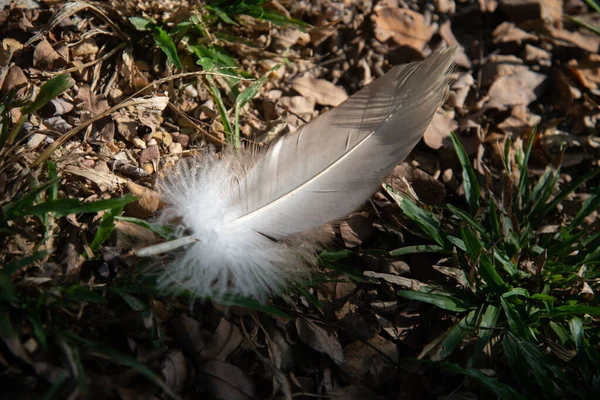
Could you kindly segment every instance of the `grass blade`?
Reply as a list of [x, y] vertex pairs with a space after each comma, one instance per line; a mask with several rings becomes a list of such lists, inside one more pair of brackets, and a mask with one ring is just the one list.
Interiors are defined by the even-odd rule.
[[396, 192], [389, 186], [385, 185], [384, 188], [397, 203], [405, 214], [409, 218], [419, 226], [427, 236], [444, 248], [445, 242], [442, 236], [443, 235], [439, 223], [435, 217], [430, 213], [417, 206], [414, 202], [407, 197]]
[[465, 196], [470, 207], [471, 214], [475, 214], [479, 208], [480, 192], [480, 187], [474, 170], [469, 159], [469, 158], [457, 136], [452, 131], [451, 138], [463, 170], [463, 175]]
[[398, 295], [408, 299], [423, 302], [434, 305], [445, 310], [459, 312], [467, 311], [471, 306], [462, 300], [452, 296], [433, 293], [419, 292], [408, 290], [401, 290], [397, 291]]
[[400, 248], [390, 251], [390, 256], [399, 256], [418, 253], [447, 253], [449, 252], [442, 247], [437, 245], [416, 245], [414, 246], [408, 246]]
[[114, 221], [116, 216], [118, 216], [122, 213], [124, 208], [124, 204], [120, 204], [115, 207], [108, 210], [102, 217], [98, 228], [90, 245], [91, 250], [95, 251], [99, 248], [101, 244], [109, 238], [115, 227]]
[[155, 223], [150, 223], [146, 221], [133, 217], [115, 216], [115, 219], [118, 220], [135, 224], [144, 228], [150, 230], [165, 239], [169, 239], [173, 238], [174, 232], [172, 228], [168, 226]]
[[75, 81], [67, 74], [63, 74], [55, 77], [44, 83], [40, 88], [40, 90], [35, 100], [30, 104], [22, 108], [21, 111], [24, 114], [30, 114], [38, 110], [59, 95], [74, 85]]
[[166, 55], [168, 59], [177, 69], [182, 70], [182, 65], [180, 60], [178, 56], [176, 45], [166, 31], [160, 27], [154, 27], [153, 37], [157, 45]]
[[464, 338], [473, 333], [475, 328], [476, 310], [473, 310], [457, 324], [454, 326], [446, 337], [442, 342], [442, 349], [440, 353], [440, 357], [445, 358], [451, 354], [462, 342]]
[[440, 363], [443, 368], [469, 377], [479, 382], [496, 395], [505, 400], [525, 400], [526, 398], [517, 393], [513, 388], [500, 382], [494, 378], [490, 377], [475, 369], [465, 369], [458, 366], [458, 365], [446, 363]]

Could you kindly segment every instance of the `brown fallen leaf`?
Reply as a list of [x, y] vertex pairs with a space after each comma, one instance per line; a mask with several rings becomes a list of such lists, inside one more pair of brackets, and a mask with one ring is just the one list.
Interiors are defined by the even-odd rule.
[[314, 113], [315, 103], [314, 99], [301, 96], [291, 96], [293, 97], [284, 96], [279, 99], [278, 104], [282, 106], [286, 109], [296, 114], [301, 115], [310, 114]]
[[572, 77], [576, 79], [584, 88], [592, 90], [598, 89], [600, 86], [600, 55], [596, 54], [590, 54], [583, 58], [575, 60], [576, 59], [571, 60], [567, 63], [567, 67]]
[[319, 79], [305, 75], [294, 80], [292, 85], [293, 89], [303, 96], [321, 105], [332, 106], [336, 106], [340, 104], [348, 98], [348, 96], [344, 89], [324, 79]]
[[554, 97], [556, 104], [568, 110], [574, 104], [575, 100], [582, 97], [582, 91], [577, 86], [577, 82], [569, 76], [559, 68], [553, 68], [552, 73], [553, 73], [554, 89], [558, 92], [559, 96]]
[[515, 21], [532, 20], [536, 19], [541, 20], [547, 23], [552, 23], [561, 20], [563, 16], [563, 0], [499, 0], [499, 6], [511, 19]]
[[454, 112], [446, 112], [438, 110], [434, 115], [432, 121], [425, 132], [424, 137], [424, 142], [431, 148], [435, 150], [438, 149], [448, 142], [451, 132], [455, 131], [458, 127], [458, 123], [454, 119]]
[[543, 49], [533, 46], [529, 44], [525, 44], [525, 61], [535, 61], [543, 65], [551, 65], [552, 53]]
[[373, 223], [375, 219], [375, 216], [366, 212], [359, 212], [351, 215], [340, 223], [340, 229], [342, 238], [346, 247], [351, 248], [359, 246], [371, 233], [373, 229]]
[[455, 64], [466, 69], [472, 69], [472, 64], [469, 58], [465, 52], [464, 47], [460, 45], [453, 32], [452, 33], [451, 22], [452, 21], [448, 20], [440, 25], [439, 34], [448, 46], [459, 46], [460, 50], [456, 57]]
[[224, 318], [222, 318], [213, 334], [208, 340], [200, 355], [200, 359], [225, 361], [229, 354], [239, 347], [243, 339], [240, 330], [237, 326], [232, 324]]
[[427, 173], [404, 162], [400, 165], [396, 166], [392, 173], [386, 181], [394, 190], [401, 192], [407, 191], [408, 188], [404, 180], [408, 182], [421, 201], [427, 204], [441, 204], [444, 200], [446, 195], [446, 191], [443, 183], [439, 181]]
[[298, 317], [295, 323], [298, 335], [303, 342], [310, 347], [319, 352], [327, 355], [339, 366], [344, 364], [344, 353], [335, 333], [331, 330], [317, 323], [304, 318]]
[[563, 42], [580, 48], [591, 53], [597, 53], [600, 47], [600, 37], [596, 35], [586, 34], [585, 35], [578, 32], [573, 32], [549, 26], [544, 26], [542, 32], [548, 34], [551, 38], [555, 39], [554, 42], [559, 45], [564, 45]]
[[163, 377], [165, 385], [175, 393], [181, 393], [185, 386], [188, 374], [188, 370], [185, 358], [181, 352], [177, 350], [169, 350], [161, 364], [161, 373]]
[[346, 363], [341, 369], [347, 381], [363, 384], [369, 387], [379, 387], [389, 381], [394, 377], [399, 356], [397, 346], [393, 343], [378, 335], [376, 335], [365, 342], [361, 341], [354, 341], [344, 348], [344, 355], [346, 359]]
[[493, 39], [494, 44], [509, 43], [513, 42], [520, 45], [523, 41], [537, 41], [538, 37], [523, 30], [519, 28], [512, 22], [505, 21], [500, 24], [496, 27], [492, 33]]
[[527, 66], [514, 65], [512, 69], [512, 73], [498, 78], [491, 85], [488, 93], [486, 106], [490, 108], [505, 109], [510, 106], [527, 105], [536, 100], [545, 89], [544, 83], [546, 79], [546, 75], [531, 71]]
[[13, 54], [13, 50], [9, 47], [4, 45], [3, 41], [1, 46], [0, 44], [0, 89], [2, 89], [4, 80], [8, 72]]
[[181, 346], [188, 356], [195, 360], [199, 357], [205, 345], [203, 337], [200, 328], [200, 322], [183, 314], [182, 314], [174, 321], [174, 326], [175, 336], [179, 345]]
[[511, 115], [499, 124], [496, 126], [503, 131], [513, 135], [513, 137], [519, 137], [526, 132], [530, 132], [532, 128], [541, 122], [541, 117], [529, 112], [526, 106], [517, 106], [511, 109]]
[[160, 151], [158, 145], [152, 145], [147, 147], [147, 148], [142, 150], [139, 160], [140, 164], [144, 164], [150, 162], [158, 160], [160, 157]]
[[409, 289], [418, 291], [423, 285], [422, 283], [414, 279], [411, 279], [395, 275], [370, 271], [364, 271], [363, 275], [367, 277], [383, 279], [387, 282]]
[[126, 214], [133, 217], [146, 219], [159, 209], [160, 205], [160, 197], [158, 192], [127, 180], [126, 187], [127, 191], [137, 197], [136, 201], [128, 204], [125, 206]]
[[352, 385], [347, 387], [335, 390], [335, 391], [328, 394], [330, 399], [357, 400], [382, 400], [382, 397], [379, 396], [366, 387], [358, 385]]
[[94, 183], [102, 190], [116, 190], [120, 185], [128, 182], [129, 181], [114, 174], [96, 169], [86, 167], [82, 167], [74, 165], [68, 165], [64, 167], [63, 171], [67, 173], [88, 179]]
[[274, 35], [273, 44], [273, 48], [279, 51], [284, 51], [297, 44], [301, 46], [304, 46], [309, 43], [311, 38], [309, 33], [300, 31], [300, 30], [291, 28], [287, 28], [278, 32]]
[[33, 54], [33, 65], [38, 68], [48, 70], [56, 66], [55, 64], [58, 64], [58, 61], [62, 59], [61, 55], [53, 48], [47, 40], [42, 40], [36, 47]]
[[374, 31], [376, 39], [383, 43], [391, 39], [398, 45], [410, 47], [422, 53], [436, 31], [436, 27], [427, 23], [423, 15], [411, 10], [403, 8], [377, 5], [374, 9], [371, 19], [374, 25]]
[[90, 60], [95, 58], [99, 50], [99, 47], [94, 38], [87, 38], [77, 44], [71, 48], [71, 56], [76, 60]]
[[[21, 68], [17, 66], [12, 66], [7, 70], [2, 87], [2, 94], [6, 94], [18, 87], [27, 85], [28, 81], [26, 76]], [[19, 96], [25, 92], [25, 87], [19, 91]]]
[[49, 118], [63, 115], [69, 113], [74, 108], [73, 104], [65, 99], [60, 98], [53, 99], [43, 107], [42, 107], [38, 113], [41, 116], [45, 118]]
[[158, 243], [160, 241], [151, 230], [142, 227], [136, 224], [129, 222], [118, 220], [115, 224], [115, 246], [122, 248], [142, 248], [142, 247]]
[[227, 400], [259, 400], [256, 386], [252, 379], [240, 368], [231, 364], [215, 360], [207, 360], [198, 365], [197, 370], [199, 380], [202, 384], [206, 392], [213, 398]]
[[450, 92], [446, 103], [452, 107], [456, 108], [460, 111], [465, 105], [466, 100], [471, 89], [474, 85], [474, 79], [471, 73], [465, 72], [467, 73], [459, 73], [458, 78], [451, 84], [450, 88]]

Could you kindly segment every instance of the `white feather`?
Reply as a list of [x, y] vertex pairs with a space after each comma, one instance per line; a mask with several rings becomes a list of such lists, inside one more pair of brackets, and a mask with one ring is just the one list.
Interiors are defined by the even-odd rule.
[[331, 221], [345, 217], [369, 198], [392, 169], [407, 156], [420, 139], [446, 94], [456, 48], [437, 51], [425, 61], [397, 67], [338, 106], [297, 131], [278, 140], [265, 153], [249, 164], [247, 156], [205, 154], [201, 159], [182, 161], [179, 166], [162, 184], [162, 192], [168, 205], [161, 218], [165, 222], [180, 217], [179, 236], [190, 235], [195, 241], [184, 250], [174, 264], [167, 269], [162, 279], [163, 285], [184, 288], [196, 293], [219, 298], [227, 294], [239, 294], [263, 299], [268, 294], [280, 291], [290, 283], [307, 276], [307, 265], [316, 260], [310, 248], [294, 242], [295, 236]]

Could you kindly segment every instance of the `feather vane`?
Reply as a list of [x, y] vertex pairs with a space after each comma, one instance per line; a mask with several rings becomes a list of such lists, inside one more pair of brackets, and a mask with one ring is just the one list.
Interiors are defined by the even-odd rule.
[[162, 281], [165, 287], [174, 286], [217, 298], [232, 293], [264, 299], [266, 295], [280, 291], [288, 284], [306, 277], [309, 270], [306, 265], [316, 262], [313, 249], [295, 238], [302, 233], [347, 216], [371, 196], [394, 167], [406, 157], [422, 137], [434, 114], [445, 98], [457, 48], [449, 48], [435, 52], [424, 61], [396, 67], [379, 79], [352, 96], [345, 102], [296, 131], [279, 139], [263, 154], [251, 159], [231, 153], [220, 158], [213, 154], [206, 154], [201, 159], [182, 161], [179, 166], [162, 184], [162, 192], [168, 205], [160, 219], [165, 222], [181, 217], [179, 236], [189, 235], [195, 239], [166, 271]]

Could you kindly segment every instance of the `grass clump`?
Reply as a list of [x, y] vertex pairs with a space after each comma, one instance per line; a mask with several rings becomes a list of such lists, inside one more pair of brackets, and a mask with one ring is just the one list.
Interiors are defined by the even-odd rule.
[[[270, 73], [280, 65], [276, 65], [257, 79], [250, 73], [242, 69], [236, 58], [226, 50], [227, 43], [241, 43], [245, 45], [258, 48], [259, 46], [236, 36], [234, 31], [239, 25], [239, 19], [243, 16], [248, 16], [254, 19], [271, 23], [276, 26], [303, 29], [308, 25], [269, 8], [264, 0], [252, 1], [213, 1], [205, 5], [201, 12], [193, 14], [188, 18], [175, 24], [168, 30], [158, 22], [137, 16], [128, 18], [138, 31], [150, 31], [156, 45], [166, 56], [169, 63], [180, 71], [184, 69], [183, 59], [188, 55], [192, 56], [197, 66], [206, 72], [205, 83], [212, 95], [227, 141], [236, 147], [240, 147], [240, 113], [242, 108], [257, 95], [260, 88]], [[240, 88], [240, 82], [246, 80], [254, 81], [245, 88]], [[230, 108], [226, 106], [230, 99]], [[233, 113], [233, 124], [231, 119]]]
[[[442, 336], [434, 359], [443, 360], [460, 351], [467, 354], [465, 365], [444, 365], [481, 383], [503, 398], [588, 398], [600, 395], [600, 360], [597, 349], [599, 341], [598, 319], [600, 307], [594, 295], [599, 286], [600, 234], [585, 226], [584, 221], [600, 204], [600, 192], [595, 188], [575, 216], [566, 223], [560, 221], [557, 205], [578, 187], [598, 174], [598, 168], [574, 180], [562, 190], [557, 190], [560, 168], [549, 167], [537, 182], [529, 182], [528, 165], [534, 134], [526, 149], [511, 156], [510, 141], [505, 144], [501, 196], [496, 196], [491, 187], [486, 188], [487, 205], [481, 194], [482, 190], [467, 155], [454, 134], [452, 138], [462, 166], [466, 201], [464, 209], [452, 205], [431, 209], [419, 204], [416, 200], [388, 189], [403, 211], [417, 227], [415, 234], [434, 243], [402, 248], [390, 252], [396, 256], [423, 251], [438, 253], [448, 256], [452, 279], [442, 287], [423, 287], [420, 291], [400, 290], [398, 294], [407, 299], [428, 303], [453, 315], [458, 322]], [[498, 375], [493, 378], [480, 373], [486, 362]]]

